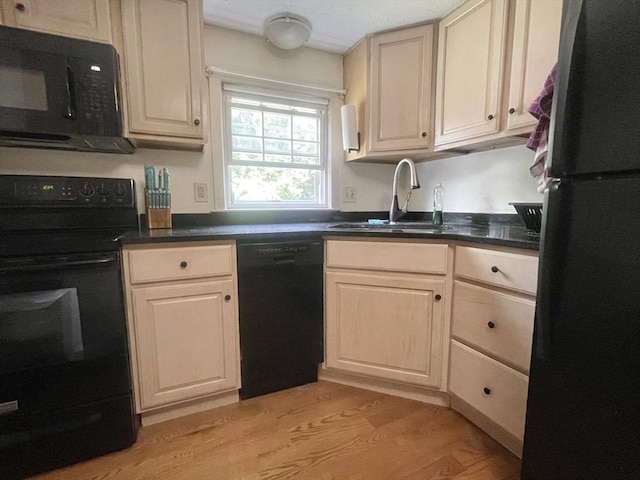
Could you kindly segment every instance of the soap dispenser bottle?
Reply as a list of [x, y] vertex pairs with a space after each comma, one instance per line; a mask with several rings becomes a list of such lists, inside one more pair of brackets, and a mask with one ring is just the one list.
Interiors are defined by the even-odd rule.
[[443, 225], [443, 206], [444, 188], [440, 182], [435, 187], [433, 193], [433, 209], [432, 220], [434, 225]]

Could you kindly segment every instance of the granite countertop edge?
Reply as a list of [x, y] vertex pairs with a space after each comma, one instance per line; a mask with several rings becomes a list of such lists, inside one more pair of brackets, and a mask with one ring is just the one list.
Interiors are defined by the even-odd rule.
[[301, 239], [314, 236], [333, 237], [347, 236], [352, 237], [404, 238], [470, 242], [474, 243], [518, 248], [539, 251], [539, 240], [529, 236], [526, 228], [517, 226], [473, 225], [453, 225], [453, 229], [445, 230], [441, 233], [434, 233], [415, 231], [408, 232], [394, 231], [364, 230], [334, 227], [340, 222], [314, 222], [310, 223], [254, 224], [184, 227], [169, 229], [142, 230], [134, 232], [128, 232], [119, 239], [122, 245], [186, 242], [193, 241], [232, 240], [251, 241], [271, 241]]

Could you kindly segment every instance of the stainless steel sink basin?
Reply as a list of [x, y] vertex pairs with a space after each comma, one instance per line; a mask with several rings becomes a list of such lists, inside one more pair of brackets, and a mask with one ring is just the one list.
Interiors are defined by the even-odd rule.
[[351, 222], [343, 223], [331, 226], [330, 228], [365, 231], [376, 231], [405, 232], [409, 233], [413, 232], [417, 233], [440, 234], [444, 231], [452, 231], [456, 229], [450, 225], [434, 225], [430, 222], [412, 221], [414, 222], [398, 222], [395, 224], [373, 224], [366, 222]]

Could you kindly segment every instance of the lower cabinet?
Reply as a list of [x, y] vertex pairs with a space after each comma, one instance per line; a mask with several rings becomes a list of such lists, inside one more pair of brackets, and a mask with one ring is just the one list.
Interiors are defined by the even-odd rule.
[[136, 328], [140, 406], [144, 410], [227, 390], [237, 388], [237, 375], [235, 369], [227, 367], [235, 365], [235, 320], [233, 304], [224, 298], [230, 298], [233, 292], [233, 281], [227, 280], [137, 288], [131, 290]]
[[136, 404], [138, 413], [152, 412], [158, 409], [178, 407], [192, 402], [214, 398], [217, 394], [236, 391], [240, 388], [238, 315], [235, 244], [227, 242], [196, 242], [189, 244], [179, 244], [126, 247], [123, 252], [129, 331]]
[[439, 388], [442, 350], [443, 302], [435, 297], [442, 298], [445, 280], [403, 277], [396, 274], [381, 275], [328, 272], [326, 276], [326, 308], [327, 366], [349, 372], [428, 387]]
[[446, 322], [450, 283], [446, 276], [449, 250], [448, 245], [443, 245], [409, 242], [326, 240], [325, 306], [326, 352], [325, 365], [328, 371], [336, 371], [399, 384], [444, 390], [443, 372], [443, 359], [448, 331]]
[[521, 453], [524, 432], [528, 386], [528, 376], [533, 330], [538, 257], [536, 252], [516, 251], [512, 249], [484, 248], [459, 245], [456, 249], [455, 274], [452, 317], [448, 390], [452, 397], [451, 406], [473, 421], [517, 455]]

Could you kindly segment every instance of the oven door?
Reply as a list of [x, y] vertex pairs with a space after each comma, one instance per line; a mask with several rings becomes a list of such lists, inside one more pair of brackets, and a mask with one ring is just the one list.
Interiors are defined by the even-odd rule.
[[58, 256], [7, 258], [0, 260], [0, 417], [14, 413], [35, 414], [106, 399], [131, 392], [126, 326], [119, 253], [109, 252], [102, 254], [78, 254]]

